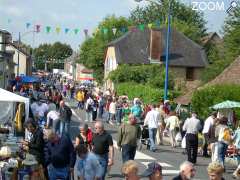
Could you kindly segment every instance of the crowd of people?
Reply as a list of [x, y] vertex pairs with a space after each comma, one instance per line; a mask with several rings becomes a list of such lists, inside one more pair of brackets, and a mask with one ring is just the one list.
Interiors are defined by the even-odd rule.
[[[109, 167], [114, 164], [114, 153], [113, 140], [111, 134], [104, 129], [104, 123], [108, 123], [114, 126], [118, 127], [118, 134], [117, 145], [122, 154], [122, 161], [123, 163], [122, 172], [126, 179], [134, 180], [139, 179], [137, 163], [134, 160], [137, 149], [142, 143], [143, 138], [147, 138], [147, 145], [152, 152], [157, 152], [157, 145], [164, 145], [163, 137], [168, 132], [172, 148], [175, 148], [179, 143], [178, 135], [180, 135], [182, 141], [185, 137], [187, 157], [187, 161], [181, 164], [180, 169], [180, 173], [174, 180], [182, 179], [185, 180], [193, 178], [196, 172], [194, 166], [197, 162], [197, 158], [199, 147], [199, 133], [203, 134], [204, 138], [202, 149], [205, 157], [211, 156], [212, 160], [207, 169], [210, 180], [221, 180], [225, 170], [224, 161], [226, 152], [229, 145], [234, 141], [237, 148], [240, 149], [240, 128], [236, 130], [233, 136], [231, 131], [227, 124], [227, 118], [223, 117], [218, 117], [215, 112], [210, 115], [203, 124], [198, 118], [196, 113], [192, 112], [190, 117], [186, 119], [181, 119], [168, 100], [162, 101], [158, 104], [150, 104], [144, 105], [138, 97], [131, 101], [125, 96], [118, 96], [109, 90], [105, 92], [99, 92], [83, 87], [78, 87], [72, 82], [61, 81], [59, 78], [53, 80], [55, 85], [29, 88], [19, 87], [19, 89], [12, 87], [12, 91], [22, 96], [29, 97], [31, 102], [29, 121], [25, 122], [26, 132], [26, 138], [22, 143], [25, 150], [36, 156], [37, 161], [42, 165], [45, 170], [45, 174], [48, 179], [53, 180], [60, 178], [67, 179], [74, 175], [74, 167], [76, 166], [78, 179], [101, 180], [105, 178]], [[80, 124], [79, 133], [75, 138], [74, 144], [70, 137], [71, 130], [70, 125], [72, 113], [71, 109], [65, 102], [66, 99], [74, 99], [77, 101], [76, 108], [85, 112], [85, 123]], [[163, 179], [162, 168], [156, 161], [148, 164], [147, 169], [142, 175], [152, 180], [159, 180]], [[94, 122], [94, 132], [87, 124]]]

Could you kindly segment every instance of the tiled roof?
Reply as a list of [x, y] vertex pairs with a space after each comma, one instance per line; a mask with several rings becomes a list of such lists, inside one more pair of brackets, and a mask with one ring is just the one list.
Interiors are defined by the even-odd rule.
[[[109, 43], [108, 46], [114, 46], [115, 50], [117, 63], [122, 64], [122, 63], [133, 64], [150, 64], [149, 56], [150, 52], [149, 48], [150, 44], [150, 30], [146, 28], [143, 32], [139, 30], [135, 32], [130, 31], [121, 37]], [[170, 46], [169, 65], [172, 66], [195, 67], [204, 67], [207, 65], [207, 61], [205, 52], [203, 48], [188, 38], [183, 34], [174, 29], [172, 29], [171, 33]], [[166, 28], [157, 29], [162, 33], [161, 44], [160, 52], [163, 52], [160, 60], [165, 61], [165, 50]]]

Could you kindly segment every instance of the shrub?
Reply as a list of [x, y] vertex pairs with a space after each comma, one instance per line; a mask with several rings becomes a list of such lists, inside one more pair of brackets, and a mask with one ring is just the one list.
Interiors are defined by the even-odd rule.
[[[192, 101], [193, 110], [196, 111], [201, 118], [206, 118], [212, 110], [208, 107], [210, 107], [218, 103], [220, 103], [227, 100], [238, 101], [240, 102], [240, 85], [216, 85], [212, 86], [207, 86], [206, 88], [199, 90], [198, 90], [193, 94]], [[240, 112], [237, 108], [237, 117], [240, 117]]]
[[[160, 102], [161, 98], [162, 100], [164, 95], [164, 90], [162, 89], [155, 89], [151, 87], [148, 85], [138, 84], [134, 82], [128, 82], [124, 83], [115, 84], [116, 86], [116, 90], [119, 96], [120, 95], [128, 95], [129, 99], [134, 99], [132, 98], [138, 97], [142, 99], [145, 103], [156, 103]], [[171, 91], [169, 93], [169, 99], [172, 99], [176, 97], [180, 93]]]
[[[111, 80], [115, 83], [134, 82], [136, 83], [147, 84], [153, 88], [156, 88], [160, 89], [164, 88], [165, 75], [165, 71], [163, 67], [163, 66], [158, 65], [154, 64], [150, 65], [128, 65], [124, 64], [119, 66], [118, 65], [117, 69], [111, 72], [110, 73], [108, 77]], [[170, 71], [169, 76], [169, 89], [173, 89], [174, 85], [173, 77]]]

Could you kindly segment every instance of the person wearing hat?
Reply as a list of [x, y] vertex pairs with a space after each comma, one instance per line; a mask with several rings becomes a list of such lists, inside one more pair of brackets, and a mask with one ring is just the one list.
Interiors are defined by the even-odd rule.
[[161, 165], [154, 161], [154, 162], [149, 163], [147, 169], [143, 172], [142, 176], [144, 177], [148, 177], [149, 179], [150, 180], [161, 180], [163, 179], [162, 174], [162, 169]]

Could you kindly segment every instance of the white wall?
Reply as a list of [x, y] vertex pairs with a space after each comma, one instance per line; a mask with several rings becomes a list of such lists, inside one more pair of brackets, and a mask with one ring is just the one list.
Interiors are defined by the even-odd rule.
[[[20, 52], [19, 53], [19, 75], [24, 74], [22, 75], [27, 75], [27, 56], [24, 54]], [[8, 45], [6, 49], [8, 50], [12, 50], [16, 52], [15, 53], [13, 57], [13, 62], [17, 64], [18, 64], [18, 50], [14, 47], [10, 45], [9, 47]], [[14, 72], [16, 76], [17, 74], [18, 66], [16, 65], [14, 69]]]

